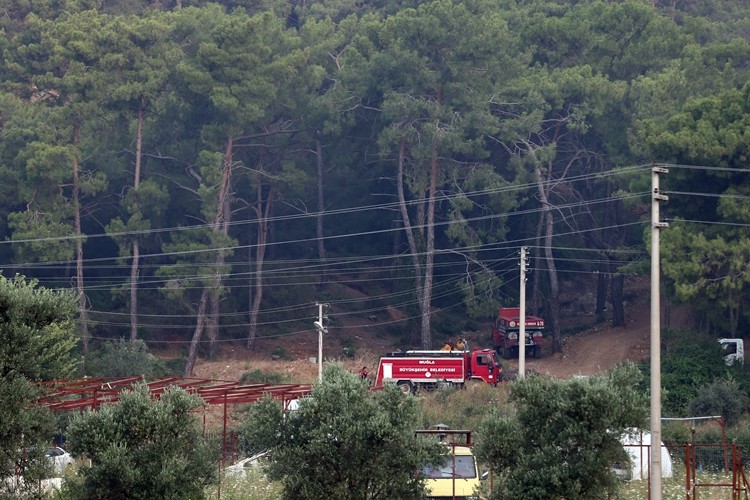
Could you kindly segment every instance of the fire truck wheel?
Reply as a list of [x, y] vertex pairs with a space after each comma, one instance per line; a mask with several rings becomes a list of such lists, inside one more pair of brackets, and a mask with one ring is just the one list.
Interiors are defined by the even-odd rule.
[[396, 384], [401, 390], [402, 392], [406, 394], [410, 394], [414, 392], [414, 388], [412, 383], [409, 381], [400, 381]]
[[541, 346], [535, 346], [534, 349], [533, 355], [535, 359], [540, 359], [541, 357]]

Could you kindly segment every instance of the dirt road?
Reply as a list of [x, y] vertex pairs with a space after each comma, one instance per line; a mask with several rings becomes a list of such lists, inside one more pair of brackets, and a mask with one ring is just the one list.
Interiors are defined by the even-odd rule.
[[[567, 378], [577, 375], [591, 376], [606, 371], [626, 361], [638, 362], [648, 357], [649, 353], [649, 340], [650, 330], [648, 325], [639, 325], [633, 324], [618, 328], [594, 328], [573, 337], [566, 337], [563, 341], [563, 353], [549, 354], [549, 346], [546, 354], [540, 359], [526, 359], [526, 369], [541, 374], [549, 374], [559, 378]], [[506, 373], [518, 373], [518, 360], [503, 360], [506, 367]]]

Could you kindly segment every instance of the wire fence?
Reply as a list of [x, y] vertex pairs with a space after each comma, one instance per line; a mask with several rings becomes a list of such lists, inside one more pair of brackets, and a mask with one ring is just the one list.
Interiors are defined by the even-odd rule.
[[[740, 448], [734, 443], [716, 444], [688, 444], [676, 446], [661, 446], [662, 484], [662, 500], [684, 499], [689, 500], [705, 499], [716, 500], [731, 500], [750, 499], [750, 488], [745, 471], [750, 463], [750, 456], [743, 457]], [[633, 444], [624, 446], [630, 458], [627, 466], [620, 464], [621, 472], [617, 473], [629, 481], [624, 482], [619, 497], [625, 500], [646, 499], [651, 498], [650, 484], [651, 472], [651, 456], [652, 448], [650, 444]]]

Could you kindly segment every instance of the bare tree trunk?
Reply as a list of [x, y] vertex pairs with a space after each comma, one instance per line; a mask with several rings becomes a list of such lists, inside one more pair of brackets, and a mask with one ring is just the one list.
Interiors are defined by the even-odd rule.
[[[217, 276], [214, 278], [215, 284], [211, 286], [210, 295], [208, 317], [206, 323], [206, 330], [209, 341], [208, 358], [213, 359], [215, 355], [216, 345], [219, 335], [220, 305], [220, 293], [221, 279], [218, 275], [218, 273], [223, 267], [225, 263], [225, 257], [224, 252], [220, 251], [217, 256], [216, 268], [217, 268]], [[224, 235], [228, 235], [228, 228], [231, 217], [231, 213], [229, 205], [229, 197], [226, 197], [224, 211], [225, 216], [221, 226], [221, 231]]]
[[79, 310], [81, 321], [81, 330], [84, 354], [88, 354], [89, 346], [88, 315], [87, 310], [87, 300], [85, 294], [83, 264], [83, 238], [81, 224], [80, 189], [79, 155], [80, 137], [80, 124], [75, 124], [73, 131], [73, 139], [74, 153], [72, 161], [73, 187], [72, 197], [74, 212], [74, 231], [76, 238], [75, 252], [76, 256], [76, 286], [79, 299]]
[[[610, 262], [611, 295], [612, 307], [613, 311], [612, 326], [616, 327], [621, 326], [625, 326], [625, 316], [624, 295], [623, 291], [624, 287], [624, 276], [618, 272], [617, 266]], [[618, 226], [622, 223], [622, 203], [619, 199], [612, 202], [612, 208], [611, 212], [613, 215], [614, 224]], [[620, 248], [624, 245], [625, 239], [625, 231], [620, 231], [619, 236], [612, 246], [615, 248]]]
[[264, 204], [262, 174], [259, 170], [258, 176], [257, 191], [257, 200], [255, 210], [258, 220], [257, 245], [256, 252], [254, 280], [254, 292], [252, 296], [252, 301], [250, 309], [249, 328], [246, 348], [251, 349], [257, 336], [257, 327], [259, 312], [263, 295], [263, 274], [269, 226], [270, 212], [273, 201], [274, 191], [272, 187], [270, 188]]
[[220, 295], [216, 290], [212, 290], [209, 296], [208, 314], [206, 320], [206, 335], [208, 339], [208, 346], [207, 359], [212, 360], [216, 353], [216, 343], [218, 338], [220, 310]]
[[324, 171], [323, 166], [323, 155], [320, 140], [316, 140], [317, 174], [317, 203], [316, 230], [318, 257], [321, 263], [320, 279], [319, 284], [321, 290], [326, 281], [326, 269], [325, 265], [326, 259], [326, 253], [324, 237], [323, 218], [325, 207], [324, 201], [323, 178]]
[[428, 205], [426, 231], [426, 250], [422, 299], [421, 308], [421, 331], [422, 345], [423, 349], [430, 349], [432, 344], [431, 335], [431, 303], [433, 279], [433, 270], [435, 247], [435, 219], [438, 167], [438, 160], [437, 155], [436, 146], [433, 142], [433, 148], [430, 169], [430, 181], [428, 199]]
[[417, 301], [421, 308], [423, 302], [422, 269], [419, 254], [419, 248], [417, 242], [411, 223], [407, 207], [405, 198], [403, 176], [404, 178], [404, 170], [405, 144], [402, 140], [400, 147], [398, 159], [397, 190], [399, 204], [402, 220], [410, 251], [415, 274], [415, 289], [417, 297]]
[[209, 296], [208, 313], [205, 321], [207, 338], [209, 342], [207, 355], [209, 360], [214, 358], [216, 349], [216, 344], [219, 334], [220, 304], [220, 294], [219, 290], [222, 280], [219, 274], [225, 262], [223, 252], [219, 252], [222, 258], [217, 259], [217, 271], [209, 291]]
[[739, 301], [735, 292], [730, 291], [728, 299], [729, 320], [730, 326], [730, 338], [737, 338], [738, 334], [739, 315], [739, 307], [740, 301]]
[[[605, 321], [605, 313], [607, 298], [609, 287], [609, 266], [608, 262], [603, 261], [599, 264], [597, 280], [597, 291], [595, 309], [595, 317], [597, 322], [601, 322]], [[606, 255], [602, 253], [602, 259], [607, 259]]]
[[559, 283], [552, 248], [554, 229], [553, 222], [553, 218], [547, 192], [541, 170], [541, 166], [537, 163], [535, 166], [535, 175], [543, 213], [545, 218], [544, 231], [544, 249], [546, 265], [549, 272], [550, 286], [550, 309], [548, 317], [552, 327], [552, 351], [556, 353], [561, 351], [562, 346], [561, 339], [559, 309]]
[[197, 348], [205, 326], [206, 312], [208, 306], [209, 292], [208, 288], [204, 288], [202, 292], [197, 313], [197, 322], [191, 342], [184, 374], [185, 377], [192, 376], [197, 354]]
[[623, 292], [624, 284], [624, 276], [613, 268], [611, 281], [612, 299], [613, 310], [612, 325], [614, 327], [621, 327], [625, 326], [624, 296]]
[[[138, 295], [139, 259], [140, 255], [139, 240], [137, 235], [134, 235], [132, 246], [132, 256], [130, 278], [130, 319], [131, 327], [130, 338], [131, 342], [135, 341], [138, 336]], [[143, 111], [143, 98], [139, 96], [138, 103], [136, 145], [136, 150], [134, 174], [134, 190], [138, 191], [140, 183], [142, 160]]]
[[138, 296], [137, 292], [138, 288], [139, 266], [139, 256], [140, 254], [139, 241], [136, 236], [132, 243], [132, 257], [130, 277], [130, 341], [133, 342], [138, 338]]
[[[217, 249], [216, 260], [216, 271], [208, 286], [204, 286], [199, 305], [197, 316], [196, 327], [191, 343], [188, 359], [185, 370], [185, 376], [190, 376], [193, 372], [198, 346], [207, 321], [207, 312], [211, 293], [218, 293], [222, 283], [221, 272], [225, 257], [223, 249]], [[233, 161], [233, 136], [227, 138], [227, 144], [222, 167], [222, 179], [220, 183], [216, 217], [212, 225], [213, 232], [222, 231], [226, 226], [226, 211], [228, 207], [228, 197]]]
[[[541, 287], [541, 272], [533, 273], [533, 279], [532, 302], [531, 300], [533, 314], [537, 315], [541, 313], [542, 304], [544, 303], [544, 299]], [[542, 246], [541, 243], [541, 237], [544, 220], [544, 215], [542, 214], [539, 219], [536, 230], [535, 239], [535, 247], [533, 252], [534, 261], [537, 262], [540, 260], [540, 255]]]

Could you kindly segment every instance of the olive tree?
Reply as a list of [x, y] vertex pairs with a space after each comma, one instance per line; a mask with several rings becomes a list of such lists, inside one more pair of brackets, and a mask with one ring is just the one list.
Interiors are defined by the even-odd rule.
[[202, 405], [201, 399], [178, 388], [169, 388], [157, 399], [153, 399], [147, 386], [142, 384], [131, 391], [123, 392], [119, 401], [74, 417], [68, 429], [68, 444], [73, 454], [90, 458], [93, 466], [81, 469], [79, 481], [66, 480], [66, 493], [72, 498], [170, 499], [185, 498], [202, 498], [203, 490], [214, 478], [215, 467], [208, 443], [201, 433], [201, 428], [194, 410]]
[[419, 417], [418, 399], [403, 394], [394, 387], [386, 387], [381, 391], [371, 391], [355, 376], [338, 365], [330, 365], [325, 369], [323, 382], [315, 387], [310, 397], [301, 401], [298, 409], [285, 415], [278, 403], [269, 399], [258, 404], [252, 408], [240, 431], [242, 446], [249, 452], [270, 449], [273, 457], [268, 467], [269, 477], [284, 484], [284, 498], [305, 499], [329, 498], [334, 499], [417, 499], [424, 494], [422, 481], [416, 473], [424, 464], [438, 461], [441, 449], [438, 443], [416, 439], [414, 433]]
[[581, 499], [607, 498], [617, 483], [611, 469], [613, 462], [624, 458], [620, 438], [627, 429], [640, 427], [647, 421], [648, 405], [647, 397], [636, 389], [641, 374], [633, 364], [617, 368], [607, 375], [583, 379], [558, 380], [550, 377], [533, 376], [514, 382], [509, 397], [515, 408], [504, 415], [493, 413], [482, 422], [477, 452], [480, 459], [491, 464], [498, 474], [492, 498], [548, 499], [552, 498]]

